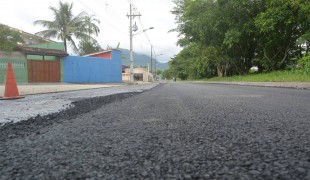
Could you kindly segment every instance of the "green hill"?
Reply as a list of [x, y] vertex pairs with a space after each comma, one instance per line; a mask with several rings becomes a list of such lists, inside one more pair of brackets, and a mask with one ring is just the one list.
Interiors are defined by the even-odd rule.
[[[133, 55], [134, 57], [134, 67], [146, 67], [151, 63], [151, 59], [150, 56], [143, 54], [135, 53], [135, 51]], [[130, 64], [130, 51], [127, 49], [123, 49], [121, 48], [118, 50], [122, 51], [122, 65], [129, 66]], [[161, 63], [157, 61], [156, 60], [157, 68], [158, 69], [163, 70], [168, 69], [168, 63]]]

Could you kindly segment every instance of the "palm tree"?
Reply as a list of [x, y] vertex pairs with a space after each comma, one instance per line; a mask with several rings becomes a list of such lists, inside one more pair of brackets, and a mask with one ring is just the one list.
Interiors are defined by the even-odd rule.
[[[54, 7], [48, 7], [53, 12], [54, 18], [52, 21], [44, 20], [38, 20], [34, 22], [34, 25], [41, 25], [48, 29], [35, 33], [38, 35], [42, 36], [46, 38], [56, 38], [64, 41], [65, 50], [67, 53], [67, 41], [76, 51], [77, 49], [76, 42], [75, 44], [74, 39], [75, 38], [79, 40], [82, 39], [94, 39], [90, 36], [93, 34], [98, 35], [99, 29], [94, 22], [93, 18], [90, 22], [85, 21], [89, 15], [84, 11], [75, 16], [72, 13], [73, 3], [69, 4], [70, 3], [62, 3], [60, 0], [58, 9]], [[100, 22], [96, 20], [95, 22], [99, 23]]]
[[99, 24], [100, 24], [100, 20], [96, 19], [94, 15], [87, 15], [89, 14], [85, 15], [83, 19], [85, 28], [89, 29], [88, 30], [88, 34], [90, 37], [92, 33], [93, 34], [98, 35], [100, 32], [100, 30], [96, 24], [96, 23]]

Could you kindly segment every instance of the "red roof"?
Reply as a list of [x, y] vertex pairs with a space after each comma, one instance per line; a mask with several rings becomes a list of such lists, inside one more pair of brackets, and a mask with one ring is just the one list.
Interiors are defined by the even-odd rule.
[[85, 55], [83, 56], [89, 57], [87, 56], [92, 56], [105, 53], [111, 52], [113, 50], [105, 50], [103, 51], [102, 51], [90, 54]]

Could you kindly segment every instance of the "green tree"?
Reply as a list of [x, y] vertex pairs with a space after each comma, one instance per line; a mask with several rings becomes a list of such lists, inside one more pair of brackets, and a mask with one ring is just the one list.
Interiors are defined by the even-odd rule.
[[174, 77], [177, 77], [183, 80], [186, 79], [197, 79], [211, 77], [215, 76], [217, 72], [217, 67], [216, 65], [218, 58], [219, 55], [215, 49], [216, 48], [208, 47], [204, 47], [201, 45], [192, 43], [192, 44], [186, 47], [176, 56], [169, 63], [169, 68], [170, 72], [174, 74]]
[[12, 52], [18, 43], [22, 43], [24, 42], [19, 33], [15, 31], [10, 30], [7, 26], [3, 25], [0, 24], [0, 50], [6, 51], [8, 52]]
[[176, 18], [177, 27], [171, 31], [179, 32], [179, 37], [178, 44], [185, 48], [172, 60], [170, 68], [177, 74], [183, 78], [203, 78], [207, 75], [213, 74], [215, 66], [218, 76], [240, 75], [247, 74], [253, 65], [258, 66], [260, 70], [277, 70], [296, 65], [298, 60], [304, 53], [309, 51], [310, 45], [310, 13], [310, 4], [308, 0], [236, 0], [232, 1], [226, 0], [174, 0], [175, 6], [172, 11]]
[[164, 80], [165, 79], [173, 79], [171, 78], [176, 77], [173, 71], [171, 71], [173, 70], [169, 68], [169, 69], [164, 70], [162, 74]]
[[255, 23], [258, 28], [260, 33], [259, 38], [259, 49], [258, 53], [261, 63], [265, 68], [267, 70], [276, 70], [283, 69], [291, 64], [296, 64], [296, 57], [301, 55], [300, 49], [297, 39], [305, 41], [301, 43], [306, 43], [309, 48], [308, 36], [305, 34], [309, 33], [310, 25], [310, 4], [308, 0], [272, 0], [267, 6], [267, 10], [259, 14], [255, 20]]
[[103, 50], [96, 40], [88, 39], [84, 39], [80, 41], [78, 47], [78, 51], [79, 55], [83, 56], [84, 55], [93, 53], [98, 52]]
[[83, 26], [87, 29], [89, 37], [90, 36], [93, 34], [98, 35], [100, 32], [100, 30], [98, 26], [96, 25], [99, 24], [100, 24], [100, 20], [96, 19], [94, 15], [90, 15], [86, 14], [83, 18]]
[[74, 38], [79, 39], [77, 40], [94, 39], [90, 36], [93, 34], [98, 35], [99, 29], [94, 23], [93, 16], [88, 16], [88, 14], [84, 11], [75, 16], [72, 14], [73, 3], [69, 4], [70, 3], [63, 3], [59, 1], [59, 8], [53, 7], [48, 7], [53, 13], [54, 18], [52, 21], [44, 20], [38, 20], [34, 22], [34, 25], [41, 25], [48, 29], [35, 33], [38, 35], [40, 35], [46, 38], [56, 38], [64, 41], [65, 51], [67, 51], [67, 42], [76, 50], [78, 49], [74, 40]]
[[97, 24], [100, 24], [100, 20], [96, 19], [94, 15], [90, 15], [86, 14], [83, 18], [83, 25], [87, 30], [88, 37], [81, 39], [78, 46], [78, 54], [82, 56], [88, 54], [94, 53], [103, 50], [97, 41], [96, 39], [90, 38], [92, 34], [98, 35], [100, 31], [99, 26], [98, 28]]
[[156, 75], [160, 75], [164, 72], [162, 70], [158, 69], [156, 71]]
[[180, 34], [179, 45], [186, 47], [194, 43], [202, 53], [194, 53], [193, 56], [200, 59], [200, 64], [209, 64], [209, 58], [203, 52], [212, 50], [213, 55], [212, 65], [216, 65], [219, 76], [224, 76], [232, 74], [247, 74], [250, 68], [251, 68], [255, 53], [256, 45], [255, 35], [256, 35], [254, 20], [253, 19], [260, 10], [261, 5], [255, 1], [242, 0], [230, 1], [218, 0], [220, 1], [206, 0], [198, 0], [194, 1], [188, 0], [178, 0], [173, 12], [176, 16], [178, 25], [176, 29]]

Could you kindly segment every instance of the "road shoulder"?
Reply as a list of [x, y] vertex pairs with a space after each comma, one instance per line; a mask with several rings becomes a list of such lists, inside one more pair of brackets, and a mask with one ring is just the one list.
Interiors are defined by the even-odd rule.
[[25, 120], [39, 116], [43, 116], [59, 112], [74, 107], [74, 102], [79, 101], [85, 99], [89, 99], [99, 97], [103, 97], [111, 95], [127, 93], [131, 93], [142, 92], [150, 89], [154, 87], [159, 84], [153, 83], [151, 84], [145, 84], [135, 85], [106, 87], [93, 89], [79, 90], [65, 92], [49, 93], [42, 94], [28, 95], [23, 99], [14, 100], [10, 101], [0, 101], [1, 116], [0, 119], [0, 126], [1, 126], [7, 123], [15, 123], [20, 121]]

